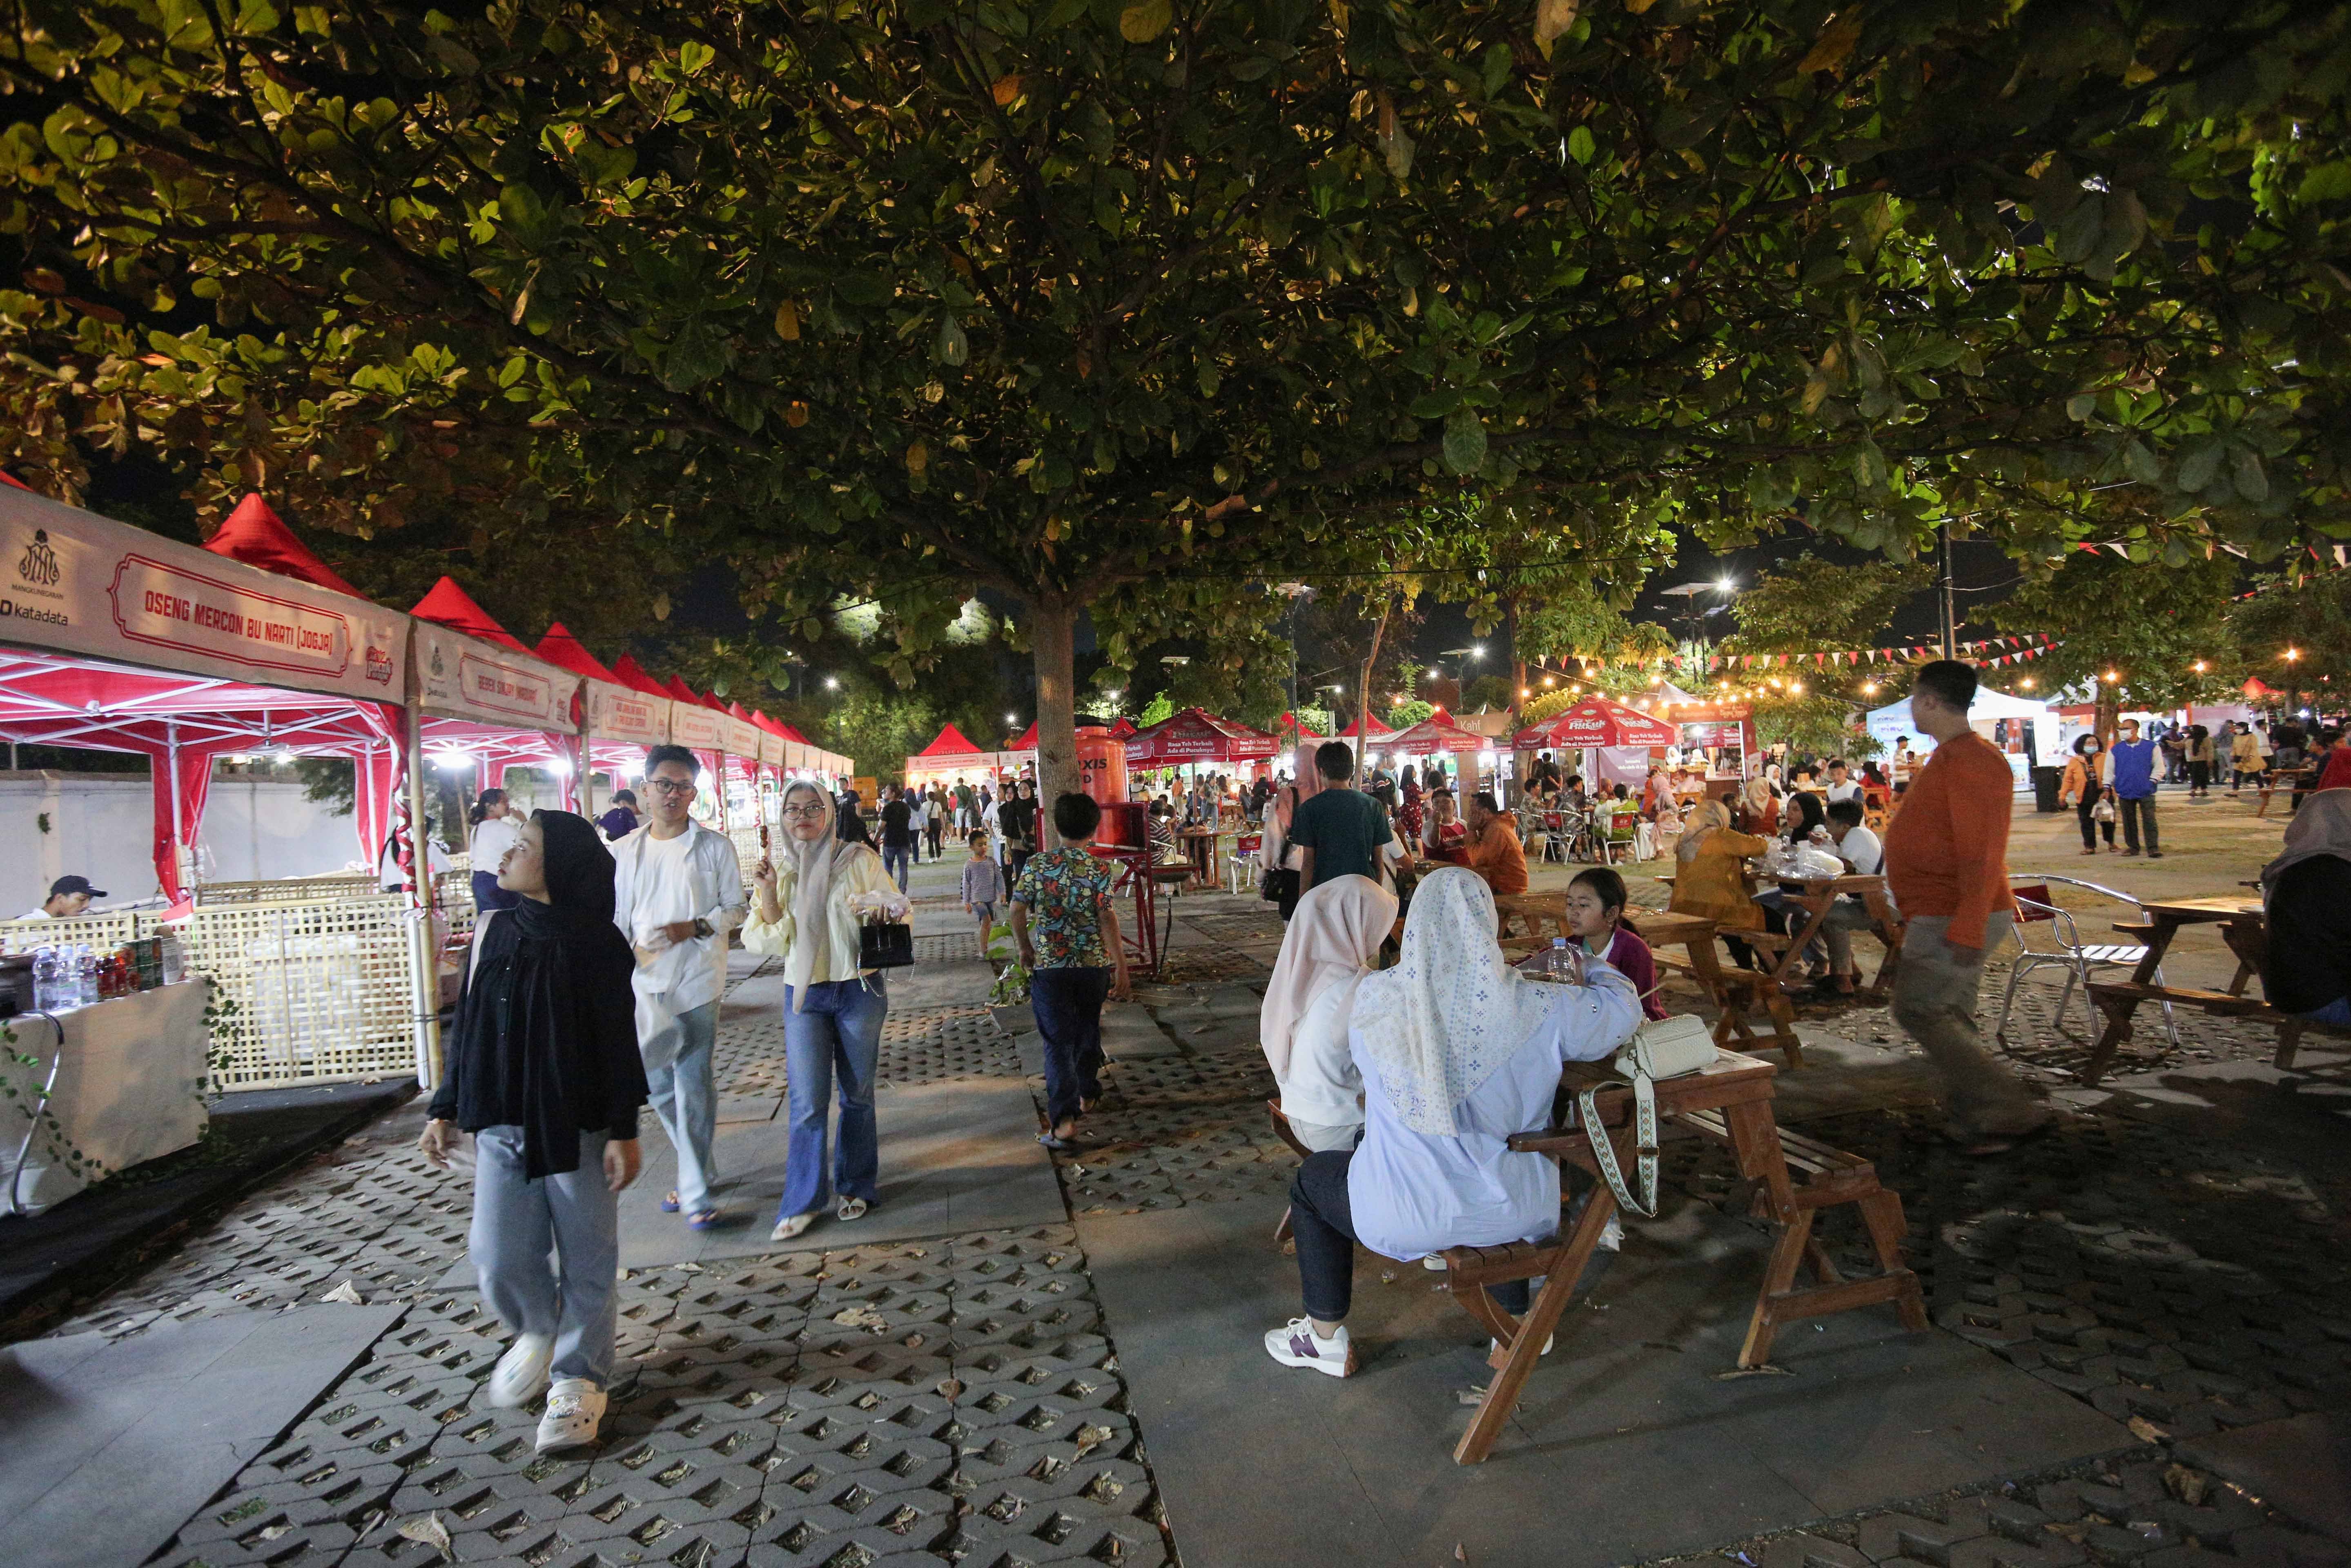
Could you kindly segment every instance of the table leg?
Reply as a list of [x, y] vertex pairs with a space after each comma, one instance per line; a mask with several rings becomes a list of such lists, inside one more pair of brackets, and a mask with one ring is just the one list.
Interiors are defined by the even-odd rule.
[[1930, 1324], [1917, 1276], [1909, 1271], [1901, 1249], [1907, 1228], [1899, 1194], [1883, 1189], [1856, 1205], [1884, 1273], [1907, 1275], [1907, 1288], [1895, 1301], [1903, 1327], [1913, 1332], [1924, 1332]]
[[1811, 1239], [1813, 1213], [1806, 1208], [1794, 1214], [1786, 1223], [1770, 1256], [1750, 1327], [1736, 1364], [1740, 1368], [1750, 1369], [1766, 1364], [1778, 1327], [1773, 1310], [1773, 1298], [1788, 1295], [1793, 1287], [1796, 1270]]
[[1792, 895], [1789, 902], [1807, 912], [1809, 918], [1801, 932], [1792, 936], [1789, 946], [1772, 972], [1774, 981], [1783, 981], [1816, 936], [1824, 924], [1834, 897], [1834, 893], [1822, 896]]
[[[2094, 998], [2109, 1020], [2094, 1045], [2080, 1079], [2086, 1087], [2095, 1084], [2131, 1034], [2137, 998]], [[2179, 928], [2179, 924], [2157, 913], [2153, 917], [2146, 952], [2133, 972], [2133, 983], [2140, 985], [2152, 984], [2169, 945]]]
[[1773, 1218], [1785, 1221], [1796, 1213], [1792, 1187], [1770, 1102], [1759, 1099], [1725, 1107], [1722, 1113], [1741, 1176], [1763, 1184]]
[[1525, 1383], [1539, 1361], [1544, 1342], [1552, 1337], [1606, 1224], [1617, 1208], [1612, 1193], [1604, 1182], [1596, 1185], [1582, 1216], [1514, 1336], [1506, 1343], [1506, 1354], [1454, 1453], [1456, 1464], [1483, 1463], [1516, 1406]]

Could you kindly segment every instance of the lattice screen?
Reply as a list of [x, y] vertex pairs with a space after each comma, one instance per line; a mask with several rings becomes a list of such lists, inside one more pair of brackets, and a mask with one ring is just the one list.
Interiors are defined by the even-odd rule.
[[88, 945], [101, 956], [155, 930], [152, 914], [143, 917], [137, 911], [102, 914], [65, 920], [14, 920], [0, 922], [0, 954], [27, 954], [47, 946]]
[[198, 884], [195, 900], [200, 906], [235, 904], [336, 901], [364, 896], [377, 891], [376, 878], [366, 874], [338, 875], [272, 880], [209, 883]]
[[303, 904], [260, 903], [197, 908], [182, 927], [189, 968], [211, 976], [220, 1000], [237, 1004], [223, 1029], [225, 1059], [211, 1081], [215, 1091], [244, 1090], [409, 1075], [415, 1066], [407, 900], [398, 894]]
[[730, 827], [726, 833], [736, 847], [739, 869], [747, 890], [751, 884], [752, 874], [765, 853], [760, 844], [760, 828], [756, 824]]

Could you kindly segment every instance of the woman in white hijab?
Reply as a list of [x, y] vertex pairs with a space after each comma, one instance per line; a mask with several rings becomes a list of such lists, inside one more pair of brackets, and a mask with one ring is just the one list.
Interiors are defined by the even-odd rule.
[[1277, 958], [1261, 1009], [1260, 1041], [1281, 1092], [1280, 1107], [1293, 1134], [1311, 1151], [1352, 1149], [1364, 1121], [1361, 1076], [1354, 1067], [1349, 1045], [1349, 1029], [1356, 985], [1371, 969], [1398, 910], [1398, 899], [1366, 877], [1347, 874], [1319, 885], [1301, 898]]
[[[881, 970], [861, 970], [860, 925], [869, 913], [902, 918], [907, 904], [872, 847], [839, 839], [834, 804], [817, 786], [801, 780], [787, 787], [781, 802], [783, 864], [763, 860], [753, 875], [758, 895], [743, 932], [747, 950], [783, 957], [787, 992], [784, 1010], [789, 1126], [784, 1191], [771, 1240], [790, 1240], [815, 1222], [831, 1187], [840, 1221], [858, 1219], [878, 1196], [878, 1137], [872, 1093], [888, 997]], [[830, 1185], [826, 1174], [830, 1092], [838, 1078], [841, 1127]]]
[[[1628, 1040], [1642, 1017], [1632, 984], [1600, 959], [1587, 960], [1587, 984], [1576, 987], [1528, 980], [1503, 962], [1491, 893], [1472, 872], [1447, 866], [1418, 882], [1396, 967], [1364, 977], [1355, 988], [1350, 1045], [1364, 1082], [1365, 1132], [1356, 1149], [1311, 1155], [1293, 1183], [1290, 1206], [1306, 1314], [1263, 1336], [1275, 1361], [1344, 1377], [1356, 1364], [1343, 1320], [1350, 1307], [1354, 1243], [1395, 1259], [1416, 1259], [1456, 1245], [1495, 1245], [1545, 1237], [1558, 1230], [1561, 1201], [1559, 1169], [1548, 1156], [1509, 1150], [1510, 1135], [1547, 1126], [1562, 1062], [1604, 1059]], [[1528, 1307], [1526, 1281], [1493, 1287], [1496, 1303], [1517, 1314]]]

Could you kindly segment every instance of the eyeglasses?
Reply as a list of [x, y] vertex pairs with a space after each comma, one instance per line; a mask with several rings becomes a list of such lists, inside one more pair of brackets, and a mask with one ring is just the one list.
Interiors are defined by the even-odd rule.
[[806, 821], [819, 820], [827, 815], [829, 809], [821, 804], [810, 804], [800, 806], [786, 806], [781, 809], [781, 815], [788, 819]]
[[664, 779], [651, 779], [646, 781], [645, 787], [650, 792], [664, 795], [693, 794], [697, 786], [692, 781], [678, 781]]

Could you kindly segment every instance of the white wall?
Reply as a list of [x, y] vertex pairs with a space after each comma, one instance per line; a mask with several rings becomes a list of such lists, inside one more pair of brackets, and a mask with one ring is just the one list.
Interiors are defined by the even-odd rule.
[[[0, 771], [0, 919], [37, 908], [50, 883], [62, 874], [80, 873], [110, 894], [107, 904], [131, 903], [157, 895], [152, 856], [152, 798], [150, 781], [142, 776]], [[202, 875], [207, 882], [270, 879], [337, 871], [360, 857], [351, 817], [303, 799], [303, 785], [296, 779], [239, 780], [213, 783], [199, 841]], [[39, 826], [43, 812], [49, 818], [47, 832]]]

